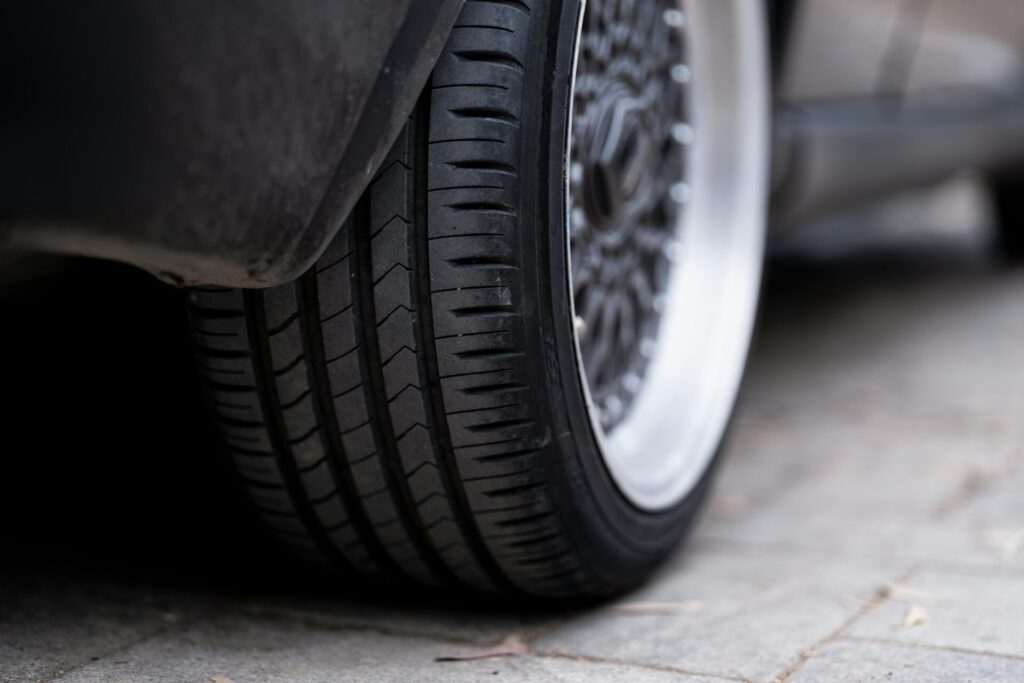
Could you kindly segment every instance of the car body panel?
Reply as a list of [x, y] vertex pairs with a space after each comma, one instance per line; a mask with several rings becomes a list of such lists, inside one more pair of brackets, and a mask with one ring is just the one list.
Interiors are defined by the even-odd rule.
[[[412, 108], [457, 17], [464, 0], [317, 0], [229, 2], [225, 0], [115, 0], [95, 6], [67, 0], [40, 6], [17, 2], [0, 8], [0, 40], [9, 105], [0, 112], [0, 244], [12, 248], [97, 256], [136, 264], [173, 283], [265, 287], [295, 279], [317, 258], [354, 206]], [[765, 0], [773, 11], [775, 118], [773, 225], [779, 232], [827, 212], [904, 187], [930, 182], [967, 165], [992, 174], [1024, 165], [1024, 3], [1019, 0]]]
[[900, 17], [899, 1], [893, 0], [797, 0], [791, 26], [787, 35], [786, 60], [781, 69], [776, 94], [777, 101], [788, 103], [809, 102], [826, 99], [873, 96]]
[[462, 0], [297, 0], [284, 3], [274, 0], [112, 0], [99, 5], [60, 0], [41, 6], [17, 3], [0, 8], [4, 60], [0, 65], [9, 97], [0, 117], [4, 146], [0, 174], [0, 236], [16, 247], [114, 258], [144, 267], [175, 283], [268, 286], [294, 279], [312, 263], [338, 229], [384, 157], [425, 84], [462, 5]]
[[905, 88], [906, 94], [913, 95], [939, 90], [962, 89], [1002, 92], [1019, 87], [1024, 81], [1024, 2], [1014, 0], [933, 0], [926, 17]]
[[794, 9], [787, 40], [786, 58], [777, 87], [777, 101], [787, 105], [810, 103], [825, 99], [855, 99], [912, 94], [951, 89], [978, 89], [1001, 90], [1018, 86], [1024, 78], [1024, 4], [1018, 0], [845, 0], [794, 0]]
[[1024, 2], [1012, 0], [795, 0], [793, 44], [788, 47], [777, 97], [773, 226], [777, 233], [804, 224], [819, 215], [904, 188], [933, 182], [964, 167], [995, 174], [1024, 164]]

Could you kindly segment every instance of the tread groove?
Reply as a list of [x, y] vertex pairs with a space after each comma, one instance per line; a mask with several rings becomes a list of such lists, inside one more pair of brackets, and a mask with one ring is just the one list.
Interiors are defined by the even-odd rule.
[[520, 73], [524, 70], [523, 64], [513, 56], [509, 54], [495, 50], [485, 49], [467, 49], [463, 50], [452, 51], [454, 55], [461, 59], [468, 61], [488, 63], [512, 69]]
[[454, 211], [465, 212], [488, 213], [518, 217], [518, 210], [514, 207], [505, 203], [494, 201], [478, 201], [476, 202], [459, 202], [446, 205]]
[[300, 300], [303, 304], [303, 325], [308, 342], [307, 346], [310, 359], [310, 382], [314, 399], [314, 409], [323, 428], [327, 449], [326, 459], [334, 481], [341, 491], [341, 501], [356, 532], [370, 556], [385, 574], [394, 577], [403, 575], [394, 561], [384, 549], [367, 516], [359, 503], [359, 498], [334, 411], [332, 391], [327, 373], [327, 365], [319, 303], [319, 288], [316, 271], [311, 269], [298, 283]]
[[473, 106], [475, 107], [462, 107], [449, 110], [455, 117], [498, 122], [513, 125], [519, 125], [519, 118], [506, 110], [495, 107]]
[[356, 266], [353, 270], [354, 300], [358, 301], [361, 333], [369, 400], [373, 404], [372, 414], [379, 446], [387, 487], [397, 500], [395, 506], [403, 526], [428, 569], [444, 585], [458, 585], [458, 579], [435, 550], [414, 506], [415, 497], [410, 490], [403, 468], [389, 408], [378, 335], [377, 313], [373, 280], [372, 238], [370, 223], [371, 209], [369, 193], [357, 207], [357, 220], [354, 231]]
[[416, 138], [422, 143], [416, 148], [413, 163], [414, 172], [415, 224], [419, 227], [414, 232], [418, 282], [419, 336], [422, 341], [427, 400], [434, 429], [429, 430], [435, 451], [443, 461], [443, 466], [439, 468], [445, 488], [458, 518], [456, 523], [461, 529], [472, 554], [490, 580], [498, 587], [514, 592], [518, 590], [500, 567], [488, 548], [474, 516], [466, 493], [459, 479], [459, 470], [445, 409], [435, 336], [428, 219], [429, 213], [427, 188], [430, 147], [426, 142], [429, 138], [430, 111], [433, 89], [430, 84], [422, 98], [423, 106], [418, 111]]
[[269, 439], [277, 456], [277, 462], [290, 498], [298, 516], [302, 521], [315, 545], [334, 565], [351, 573], [358, 573], [330, 539], [304, 489], [280, 409], [269, 344], [269, 338], [266, 334], [266, 321], [263, 292], [258, 290], [248, 290], [243, 295], [247, 310], [246, 323], [252, 353], [255, 379], [260, 388], [259, 395]]
[[505, 175], [509, 175], [515, 178], [519, 178], [519, 169], [510, 164], [492, 159], [469, 159], [471, 160], [445, 162], [450, 166], [458, 169], [462, 171], [488, 171]]

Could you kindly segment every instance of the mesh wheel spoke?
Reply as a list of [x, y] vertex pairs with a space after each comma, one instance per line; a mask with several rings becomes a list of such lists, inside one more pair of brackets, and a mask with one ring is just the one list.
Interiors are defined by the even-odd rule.
[[571, 268], [580, 345], [590, 391], [601, 412], [601, 424], [607, 432], [625, 417], [648, 364], [641, 340], [656, 339], [660, 315], [657, 302], [666, 287], [673, 256], [679, 251], [677, 228], [682, 207], [674, 188], [685, 181], [684, 149], [690, 129], [686, 126], [686, 85], [675, 70], [685, 52], [684, 22], [676, 0], [591, 0], [587, 8], [577, 70], [571, 146], [570, 193]]

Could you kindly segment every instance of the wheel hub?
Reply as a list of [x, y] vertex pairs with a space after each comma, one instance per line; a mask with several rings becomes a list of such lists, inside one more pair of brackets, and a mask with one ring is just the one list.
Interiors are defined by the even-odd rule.
[[591, 139], [582, 141], [581, 145], [588, 153], [580, 162], [583, 167], [583, 193], [581, 198], [587, 221], [605, 237], [615, 236], [619, 242], [629, 239], [631, 229], [639, 219], [650, 198], [652, 162], [655, 152], [648, 106], [643, 100], [632, 96], [623, 88], [617, 88], [594, 103], [596, 111], [594, 126], [582, 133]]
[[610, 430], [628, 414], [632, 400], [642, 384], [651, 348], [657, 335], [662, 299], [673, 257], [680, 251], [676, 231], [685, 181], [684, 148], [688, 141], [685, 105], [686, 86], [684, 56], [684, 23], [674, 0], [591, 0], [584, 18], [574, 96], [571, 183], [571, 265], [577, 325], [584, 368], [603, 429]]

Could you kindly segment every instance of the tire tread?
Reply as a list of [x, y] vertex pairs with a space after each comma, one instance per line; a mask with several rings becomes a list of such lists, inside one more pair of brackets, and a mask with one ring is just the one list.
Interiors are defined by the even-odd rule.
[[570, 594], [581, 584], [581, 564], [557, 524], [543, 463], [551, 440], [531, 403], [526, 356], [519, 199], [522, 102], [536, 2], [521, 0], [468, 0], [420, 104], [353, 213], [313, 268], [297, 282], [256, 293], [202, 286], [190, 291], [190, 309], [197, 356], [216, 421], [253, 502], [279, 537], [299, 554], [356, 575], [442, 587], [538, 594]]

